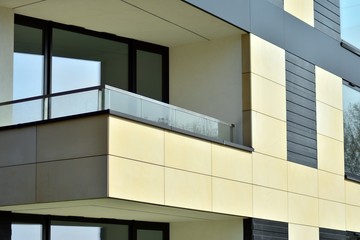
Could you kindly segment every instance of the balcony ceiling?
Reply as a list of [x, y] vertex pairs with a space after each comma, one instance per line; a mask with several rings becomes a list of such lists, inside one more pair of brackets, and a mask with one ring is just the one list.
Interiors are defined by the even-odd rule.
[[218, 220], [237, 220], [242, 219], [242, 217], [230, 215], [184, 209], [143, 203], [116, 199], [104, 198], [106, 199], [98, 199], [71, 201], [48, 203], [42, 203], [1, 207], [0, 210], [16, 212], [16, 213], [39, 214], [65, 216], [78, 216], [98, 218], [103, 218], [144, 221], [167, 222], [205, 221]]
[[168, 46], [172, 46], [201, 41], [208, 41], [214, 39], [243, 33], [243, 31], [180, 0], [0, 0], [0, 6], [14, 9], [15, 13], [62, 23], [71, 25], [75, 25], [102, 32], [112, 33], [117, 35], [136, 39]]

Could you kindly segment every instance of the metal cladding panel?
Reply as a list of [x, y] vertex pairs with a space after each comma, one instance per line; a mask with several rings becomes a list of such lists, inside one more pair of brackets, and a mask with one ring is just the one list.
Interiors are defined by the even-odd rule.
[[[330, 229], [320, 228], [320, 240], [347, 240], [346, 234], [347, 235], [345, 231], [335, 230]], [[349, 239], [351, 239], [350, 237]]]
[[244, 222], [244, 240], [287, 240], [288, 238], [288, 225], [287, 223], [268, 220], [258, 219], [245, 219]]
[[250, 0], [227, 0], [225, 5], [223, 1], [213, 0], [209, 0], [205, 1], [201, 0], [183, 0], [186, 2], [210, 13], [213, 15], [226, 21], [247, 31], [251, 30], [250, 29]]
[[336, 40], [340, 40], [340, 15], [339, 0], [315, 0], [314, 5], [315, 28], [316, 28], [328, 35], [336, 39]]
[[315, 83], [315, 66], [309, 62], [291, 53], [286, 52], [286, 88], [287, 110], [287, 150], [288, 160], [294, 162], [316, 168], [317, 166], [317, 147], [316, 124], [316, 106]]

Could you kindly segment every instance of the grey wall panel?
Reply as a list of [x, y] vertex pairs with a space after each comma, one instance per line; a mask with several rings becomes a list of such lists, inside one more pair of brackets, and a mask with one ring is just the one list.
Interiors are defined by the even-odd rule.
[[301, 135], [311, 138], [317, 137], [316, 136], [316, 130], [313, 130], [306, 127], [304, 127], [295, 123], [289, 122], [288, 121], [287, 126], [292, 130], [290, 131], [298, 134]]
[[285, 25], [284, 16], [285, 12], [282, 9], [267, 1], [261, 0], [250, 0], [251, 21], [251, 32], [255, 33], [259, 37], [266, 39], [276, 45], [283, 46], [285, 42], [284, 43], [285, 38], [284, 23]]
[[[315, 65], [289, 52], [286, 52], [286, 78], [287, 120], [287, 152], [288, 160], [308, 166], [313, 167], [317, 167], [317, 148], [316, 125], [316, 106], [315, 83]], [[296, 88], [292, 87], [296, 84]]]
[[307, 92], [310, 94], [314, 94], [313, 90], [315, 86], [315, 83], [307, 80], [303, 78], [302, 77], [297, 75], [290, 72], [287, 72], [287, 77], [286, 75], [287, 81], [287, 82], [293, 84], [302, 88], [302, 91]]
[[340, 15], [339, 0], [315, 0], [314, 3], [314, 16], [315, 20], [314, 24], [315, 28], [316, 28], [328, 35], [338, 40], [340, 40]]
[[269, 2], [277, 6], [278, 8], [279, 6], [282, 10], [284, 6], [284, 0], [268, 0]]
[[346, 240], [346, 233], [345, 231], [335, 230], [330, 229], [320, 228], [319, 233], [320, 231], [320, 240]]
[[244, 222], [244, 240], [262, 240], [260, 239], [267, 240], [287, 240], [288, 238], [288, 223], [267, 220], [257, 219], [245, 219]]
[[226, 21], [247, 31], [251, 30], [250, 29], [250, 0], [227, 0], [225, 5], [223, 1], [213, 0], [205, 0], [207, 1], [199, 0], [182, 0], [188, 3], [206, 11]]

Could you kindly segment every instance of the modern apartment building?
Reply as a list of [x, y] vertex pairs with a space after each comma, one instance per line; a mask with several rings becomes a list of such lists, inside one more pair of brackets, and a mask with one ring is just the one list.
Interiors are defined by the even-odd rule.
[[280, 239], [301, 240], [360, 240], [360, 3], [356, 0], [45, 0], [0, 0], [0, 240], [7, 240], [220, 240]]

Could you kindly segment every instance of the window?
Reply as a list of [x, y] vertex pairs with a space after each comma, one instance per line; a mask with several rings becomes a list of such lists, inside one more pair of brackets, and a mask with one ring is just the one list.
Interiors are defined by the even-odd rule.
[[340, 0], [340, 4], [341, 36], [342, 40], [345, 41], [345, 46], [349, 45], [353, 46], [360, 50], [360, 17], [358, 16], [360, 11], [360, 1], [356, 0]]
[[9, 227], [0, 228], [0, 236], [11, 236], [10, 240], [56, 240], [75, 239], [98, 240], [169, 240], [169, 224], [167, 223], [130, 221], [109, 219], [101, 219], [78, 217], [71, 217], [49, 216], [26, 214], [7, 213], [6, 215], [2, 216], [2, 220], [6, 222]]
[[11, 240], [25, 240], [23, 239], [32, 240], [42, 240], [43, 238], [42, 234], [43, 230], [42, 225], [40, 224], [34, 224], [18, 223], [14, 223], [13, 225], [12, 223], [11, 229], [12, 233]]
[[343, 86], [343, 102], [344, 124], [344, 146], [345, 168], [346, 176], [349, 178], [354, 178], [360, 180], [360, 91], [359, 93], [360, 88], [351, 86], [346, 83]]
[[[154, 44], [128, 39], [105, 33], [100, 33], [73, 26], [69, 26], [18, 15], [15, 16], [14, 54], [14, 90], [13, 97], [9, 101], [31, 97], [58, 93], [92, 87], [96, 87], [104, 84], [143, 95], [161, 101], [168, 102], [168, 48]], [[68, 115], [65, 107], [66, 103], [60, 98], [49, 104], [54, 108], [50, 110], [51, 114], [57, 116]], [[73, 103], [89, 102], [87, 98], [97, 97], [90, 94], [79, 99], [71, 99]], [[91, 110], [97, 106], [89, 106]]]

